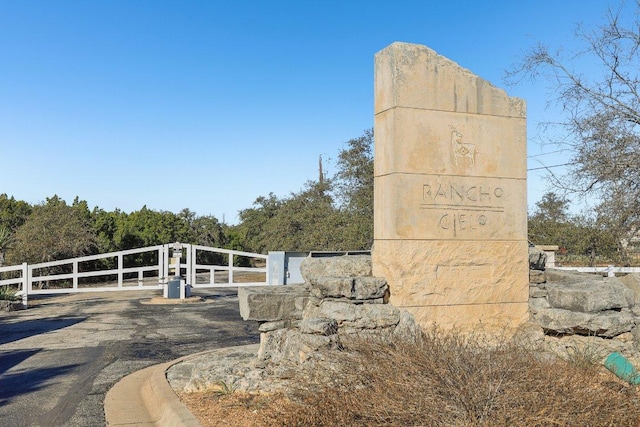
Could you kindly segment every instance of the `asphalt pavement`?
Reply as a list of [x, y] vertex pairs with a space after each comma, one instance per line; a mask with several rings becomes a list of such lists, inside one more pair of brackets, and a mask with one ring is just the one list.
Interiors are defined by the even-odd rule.
[[180, 357], [207, 350], [255, 343], [259, 342], [258, 323], [243, 321], [239, 314], [236, 288], [193, 291], [195, 295], [204, 297], [204, 301], [182, 304], [147, 304], [152, 297], [159, 295], [159, 291], [104, 292], [47, 297], [31, 300], [28, 310], [0, 314], [0, 424], [8, 426], [78, 426], [89, 427], [105, 425], [103, 405], [106, 392], [123, 377], [148, 366], [173, 360]]

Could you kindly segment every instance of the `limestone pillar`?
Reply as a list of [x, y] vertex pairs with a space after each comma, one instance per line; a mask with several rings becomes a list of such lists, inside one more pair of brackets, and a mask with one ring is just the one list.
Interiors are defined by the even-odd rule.
[[391, 303], [413, 313], [421, 325], [426, 326], [434, 322], [445, 328], [471, 329], [479, 324], [491, 328], [514, 327], [528, 319], [528, 263], [526, 177], [526, 109], [524, 100], [510, 97], [503, 91], [425, 46], [405, 43], [393, 43], [375, 56], [375, 146], [373, 275], [387, 277], [391, 290]]

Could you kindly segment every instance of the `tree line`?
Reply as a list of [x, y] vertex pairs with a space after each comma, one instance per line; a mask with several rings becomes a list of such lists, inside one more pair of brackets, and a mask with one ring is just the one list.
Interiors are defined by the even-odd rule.
[[578, 213], [574, 214], [570, 213], [570, 201], [554, 192], [548, 192], [536, 203], [535, 208], [528, 216], [528, 237], [530, 242], [539, 245], [553, 245], [559, 247], [558, 261], [592, 266], [601, 263], [631, 264], [634, 250], [633, 245], [633, 234], [628, 233], [624, 236], [619, 236], [593, 212]]
[[[97, 207], [91, 210], [86, 201], [76, 198], [70, 205], [55, 195], [36, 205], [32, 205], [4, 194], [0, 194], [0, 263], [17, 264], [22, 262], [37, 263], [98, 253], [103, 253], [163, 244], [175, 241], [251, 252], [264, 253], [273, 250], [299, 251], [316, 250], [369, 250], [373, 242], [373, 132], [370, 128], [359, 137], [347, 141], [337, 157], [335, 174], [328, 178], [320, 171], [318, 179], [306, 182], [300, 190], [282, 198], [272, 194], [258, 197], [250, 207], [239, 212], [240, 222], [236, 225], [226, 225], [213, 216], [200, 216], [186, 208], [177, 213], [151, 210], [144, 206], [139, 210], [129, 213], [118, 210], [108, 211]], [[548, 191], [529, 214], [528, 237], [535, 244], [558, 245], [562, 253], [582, 257], [580, 261], [596, 262], [596, 257], [616, 262], [629, 263], [628, 241], [632, 234], [620, 235], [617, 227], [612, 228], [596, 214], [571, 214], [569, 199]]]
[[[566, 174], [555, 174], [551, 166], [547, 168], [549, 180], [554, 191], [543, 198], [530, 222], [530, 238], [535, 242], [551, 241], [577, 253], [602, 253], [626, 263], [629, 257], [628, 244], [640, 238], [640, 1], [630, 2], [612, 2], [606, 12], [602, 23], [591, 29], [579, 24], [575, 29], [576, 49], [566, 49], [539, 44], [530, 49], [519, 64], [508, 72], [508, 82], [515, 84], [525, 79], [544, 82], [548, 90], [548, 103], [558, 107], [561, 112], [550, 122], [542, 124], [543, 134], [550, 144], [569, 154]], [[584, 215], [571, 216], [562, 212], [567, 203], [567, 198], [586, 198], [594, 208]], [[545, 213], [550, 215], [543, 227]]]
[[281, 197], [272, 194], [258, 197], [251, 207], [239, 212], [240, 223], [236, 225], [227, 225], [210, 215], [200, 216], [186, 208], [177, 213], [149, 209], [145, 206], [135, 212], [107, 211], [98, 207], [90, 209], [87, 202], [76, 197], [70, 205], [55, 194], [42, 202], [34, 205], [0, 193], [0, 264], [37, 263], [86, 255], [124, 250], [178, 241], [188, 243], [261, 253], [271, 250], [301, 251], [308, 250], [347, 250], [370, 249], [373, 241], [373, 130], [366, 130], [362, 136], [347, 141], [337, 157], [335, 175], [328, 177], [320, 169], [317, 180], [307, 182], [300, 191]]

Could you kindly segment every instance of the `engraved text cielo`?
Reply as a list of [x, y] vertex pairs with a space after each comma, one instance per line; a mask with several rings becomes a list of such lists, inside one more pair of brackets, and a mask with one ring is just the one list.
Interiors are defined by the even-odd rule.
[[498, 224], [500, 221], [496, 215], [502, 215], [505, 211], [505, 200], [508, 195], [499, 180], [491, 180], [469, 177], [454, 177], [434, 176], [422, 185], [422, 199], [420, 208], [436, 214], [432, 218], [437, 228], [454, 237], [460, 237], [464, 234], [479, 232], [487, 226]]

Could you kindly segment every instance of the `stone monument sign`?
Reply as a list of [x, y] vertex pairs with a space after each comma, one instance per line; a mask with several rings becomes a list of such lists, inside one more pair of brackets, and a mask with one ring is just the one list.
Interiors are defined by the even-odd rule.
[[528, 257], [526, 189], [526, 109], [524, 100], [510, 97], [503, 91], [425, 46], [405, 43], [393, 43], [375, 55], [375, 172], [373, 274], [388, 279], [391, 293], [390, 302], [413, 313], [423, 327], [435, 322], [445, 328], [469, 329], [480, 324], [493, 328], [514, 327], [528, 319]]

